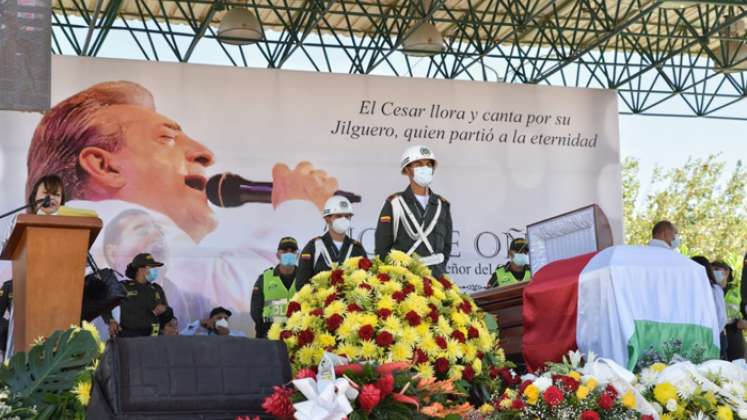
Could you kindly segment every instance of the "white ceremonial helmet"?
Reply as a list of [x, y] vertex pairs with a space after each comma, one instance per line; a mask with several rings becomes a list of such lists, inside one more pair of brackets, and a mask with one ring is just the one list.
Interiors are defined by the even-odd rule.
[[352, 205], [350, 201], [346, 197], [342, 196], [334, 195], [327, 200], [325, 204], [322, 212], [322, 216], [324, 217], [337, 214], [348, 214], [353, 215], [354, 213]]
[[400, 169], [404, 174], [404, 168], [412, 162], [425, 159], [433, 161], [434, 170], [437, 164], [438, 163], [432, 150], [428, 147], [423, 145], [416, 145], [410, 147], [405, 150], [402, 156], [401, 161], [401, 165]]

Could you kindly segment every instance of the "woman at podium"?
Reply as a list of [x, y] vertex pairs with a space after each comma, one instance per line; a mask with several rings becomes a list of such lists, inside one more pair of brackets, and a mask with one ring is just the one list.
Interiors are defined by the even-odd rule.
[[56, 175], [47, 175], [37, 180], [33, 186], [29, 195], [28, 202], [28, 213], [42, 215], [56, 215], [59, 211], [60, 207], [65, 203], [64, 185], [62, 179]]

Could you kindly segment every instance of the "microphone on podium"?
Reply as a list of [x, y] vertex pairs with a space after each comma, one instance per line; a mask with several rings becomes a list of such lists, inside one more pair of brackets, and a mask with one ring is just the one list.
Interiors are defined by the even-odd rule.
[[[213, 204], [220, 207], [237, 207], [247, 203], [271, 203], [273, 182], [256, 182], [247, 180], [238, 175], [230, 173], [224, 173], [212, 176], [207, 182], [206, 187], [206, 193], [209, 201]], [[354, 193], [343, 191], [336, 191], [334, 195], [344, 196], [353, 203], [357, 203], [361, 201], [361, 197]]]

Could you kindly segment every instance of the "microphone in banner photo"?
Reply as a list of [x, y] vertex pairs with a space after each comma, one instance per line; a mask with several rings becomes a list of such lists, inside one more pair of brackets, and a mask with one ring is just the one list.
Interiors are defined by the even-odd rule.
[[[257, 182], [248, 180], [238, 175], [230, 173], [224, 173], [212, 176], [207, 182], [206, 189], [208, 200], [213, 204], [220, 207], [237, 207], [247, 203], [272, 203], [273, 182]], [[350, 192], [337, 190], [334, 194], [346, 197], [349, 200], [354, 203], [361, 203], [361, 196]]]

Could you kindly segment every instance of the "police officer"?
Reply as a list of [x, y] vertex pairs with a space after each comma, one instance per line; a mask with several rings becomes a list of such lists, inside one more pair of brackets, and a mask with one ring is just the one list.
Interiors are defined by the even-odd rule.
[[411, 255], [415, 253], [420, 256], [423, 262], [429, 266], [434, 276], [439, 277], [445, 273], [445, 268], [451, 253], [452, 243], [452, 221], [449, 201], [431, 191], [430, 187], [437, 161], [432, 151], [426, 146], [412, 146], [405, 151], [400, 162], [401, 173], [409, 178], [409, 185], [403, 192], [394, 194], [388, 197], [381, 211], [375, 235], [375, 253], [383, 259], [393, 248]]
[[489, 280], [488, 287], [497, 287], [531, 280], [531, 272], [529, 267], [528, 248], [528, 243], [526, 239], [522, 238], [516, 238], [510, 243], [508, 255], [510, 260], [504, 265], [498, 267]]
[[322, 214], [327, 226], [327, 232], [323, 235], [310, 240], [301, 252], [298, 271], [296, 278], [296, 286], [299, 290], [316, 274], [323, 271], [329, 270], [334, 263], [342, 264], [345, 260], [351, 257], [365, 256], [366, 252], [361, 243], [352, 239], [347, 235], [353, 214], [353, 206], [347, 198], [340, 196], [332, 196], [325, 204]]
[[160, 327], [160, 317], [166, 313], [168, 308], [168, 302], [162, 287], [154, 282], [158, 276], [158, 267], [163, 267], [163, 263], [156, 261], [151, 254], [147, 253], [136, 254], [131, 263], [127, 265], [125, 275], [129, 280], [122, 283], [127, 291], [127, 297], [120, 306], [120, 320], [119, 324], [109, 312], [102, 317], [109, 325], [110, 336], [130, 337], [158, 335]]
[[298, 261], [298, 243], [294, 237], [282, 237], [278, 245], [277, 254], [279, 264], [264, 271], [257, 279], [253, 289], [251, 303], [251, 315], [255, 325], [256, 338], [265, 338], [272, 322], [284, 320], [288, 303], [297, 290], [295, 281]]

